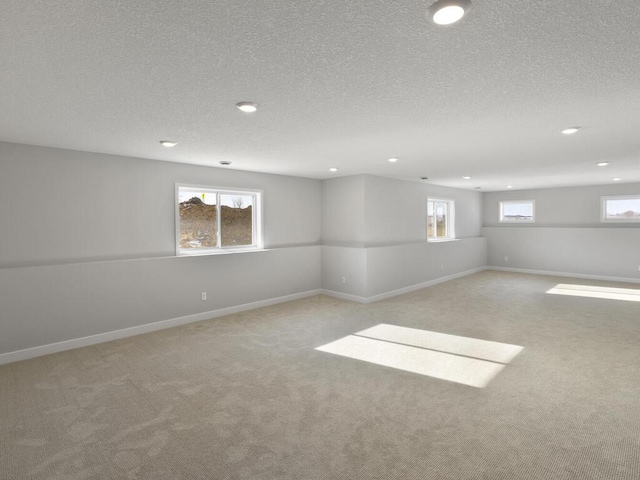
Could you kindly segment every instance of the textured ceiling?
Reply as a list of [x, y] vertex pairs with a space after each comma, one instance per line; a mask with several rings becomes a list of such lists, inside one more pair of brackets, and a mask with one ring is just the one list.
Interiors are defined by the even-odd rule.
[[[427, 175], [434, 184], [501, 191], [508, 184], [521, 188], [609, 183], [614, 175], [626, 182], [640, 182], [640, 3], [636, 0], [473, 0], [473, 9], [456, 26], [438, 27], [424, 17], [430, 2], [374, 0], [183, 0], [111, 0], [1, 0], [0, 5], [0, 140], [23, 143], [215, 166], [223, 159], [234, 162], [231, 168], [317, 178], [364, 173], [413, 179]], [[261, 106], [256, 114], [241, 114], [233, 105], [239, 101], [255, 101]], [[584, 128], [574, 136], [561, 135], [559, 130], [576, 124]], [[180, 142], [173, 150], [158, 145], [163, 138]], [[601, 159], [613, 162], [606, 168], [594, 167]], [[400, 157], [396, 164], [387, 163], [388, 157]]]

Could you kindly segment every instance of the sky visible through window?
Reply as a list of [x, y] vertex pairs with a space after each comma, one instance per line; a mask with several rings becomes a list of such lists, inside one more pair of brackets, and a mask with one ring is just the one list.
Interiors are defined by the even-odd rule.
[[606, 210], [608, 215], [616, 215], [624, 213], [630, 211], [634, 211], [640, 215], [640, 198], [635, 199], [617, 199], [615, 200], [611, 199], [607, 200], [606, 206], [607, 204]]

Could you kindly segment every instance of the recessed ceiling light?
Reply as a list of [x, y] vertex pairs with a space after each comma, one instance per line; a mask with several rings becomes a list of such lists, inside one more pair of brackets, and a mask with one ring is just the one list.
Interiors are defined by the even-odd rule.
[[338, 168], [334, 167], [329, 168], [329, 171], [332, 172], [337, 172], [338, 170]]
[[507, 185], [506, 187], [507, 189], [511, 189], [514, 187], [511, 185]]
[[620, 177], [616, 177], [612, 178], [612, 181], [620, 181], [623, 179]]
[[473, 177], [469, 176], [463, 176], [462, 178], [466, 180], [469, 180]]
[[398, 158], [390, 158], [387, 160], [391, 163], [394, 163], [398, 161]]
[[471, 0], [438, 0], [429, 7], [427, 13], [428, 18], [438, 25], [450, 25], [460, 20], [471, 7]]
[[168, 141], [166, 140], [162, 140], [164, 141], [160, 141], [160, 144], [165, 147], [167, 148], [171, 148], [177, 145], [177, 142]]
[[561, 133], [567, 135], [571, 135], [577, 133], [580, 129], [582, 127], [571, 127], [561, 131]]
[[232, 163], [232, 162], [227, 160], [226, 160], [219, 161], [219, 164], [225, 166], [231, 165]]
[[479, 190], [483, 187], [479, 186], [476, 186], [475, 189], [477, 190]]
[[236, 107], [240, 110], [245, 113], [253, 113], [257, 111], [257, 104], [252, 102], [240, 102], [236, 104]]
[[423, 180], [428, 180], [429, 177], [420, 177], [422, 181]]
[[604, 167], [610, 165], [610, 162], [599, 162], [595, 164], [599, 167]]

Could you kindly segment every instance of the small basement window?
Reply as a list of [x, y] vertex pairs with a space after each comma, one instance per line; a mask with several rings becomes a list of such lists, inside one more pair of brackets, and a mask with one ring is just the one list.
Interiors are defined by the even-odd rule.
[[218, 253], [224, 250], [262, 249], [261, 214], [261, 191], [242, 190], [184, 185], [176, 185], [176, 255], [183, 255], [209, 253]]
[[634, 195], [630, 196], [611, 196], [601, 197], [601, 222], [619, 222], [623, 223], [628, 222], [640, 222], [640, 195]]
[[455, 212], [454, 205], [454, 201], [442, 199], [427, 199], [427, 241], [433, 241], [455, 239], [454, 224], [455, 226], [454, 217]]
[[501, 201], [499, 204], [499, 221], [506, 223], [531, 223], [535, 222], [535, 200], [518, 200], [516, 201]]

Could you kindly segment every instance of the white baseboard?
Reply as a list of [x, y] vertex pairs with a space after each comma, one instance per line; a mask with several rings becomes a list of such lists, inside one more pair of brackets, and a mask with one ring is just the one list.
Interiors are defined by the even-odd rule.
[[1, 354], [0, 355], [0, 365], [19, 361], [68, 350], [84, 347], [137, 335], [228, 315], [254, 309], [292, 301], [317, 295], [323, 293], [322, 289], [317, 289], [270, 299], [204, 312], [123, 329], [64, 341]]
[[627, 283], [640, 283], [640, 279], [636, 278], [619, 277], [587, 274], [538, 270], [492, 266], [488, 266], [484, 269], [490, 270], [530, 274], [552, 276], [576, 278], [595, 280], [620, 282]]
[[326, 289], [322, 289], [322, 294], [328, 296], [332, 297], [363, 304], [370, 303], [366, 297], [363, 297], [344, 293]]
[[488, 267], [481, 267], [465, 271], [417, 284], [412, 285], [395, 290], [386, 292], [369, 297], [364, 297], [323, 289], [322, 292], [325, 295], [350, 301], [366, 304], [372, 303], [389, 298], [412, 292], [456, 279], [486, 270]]

